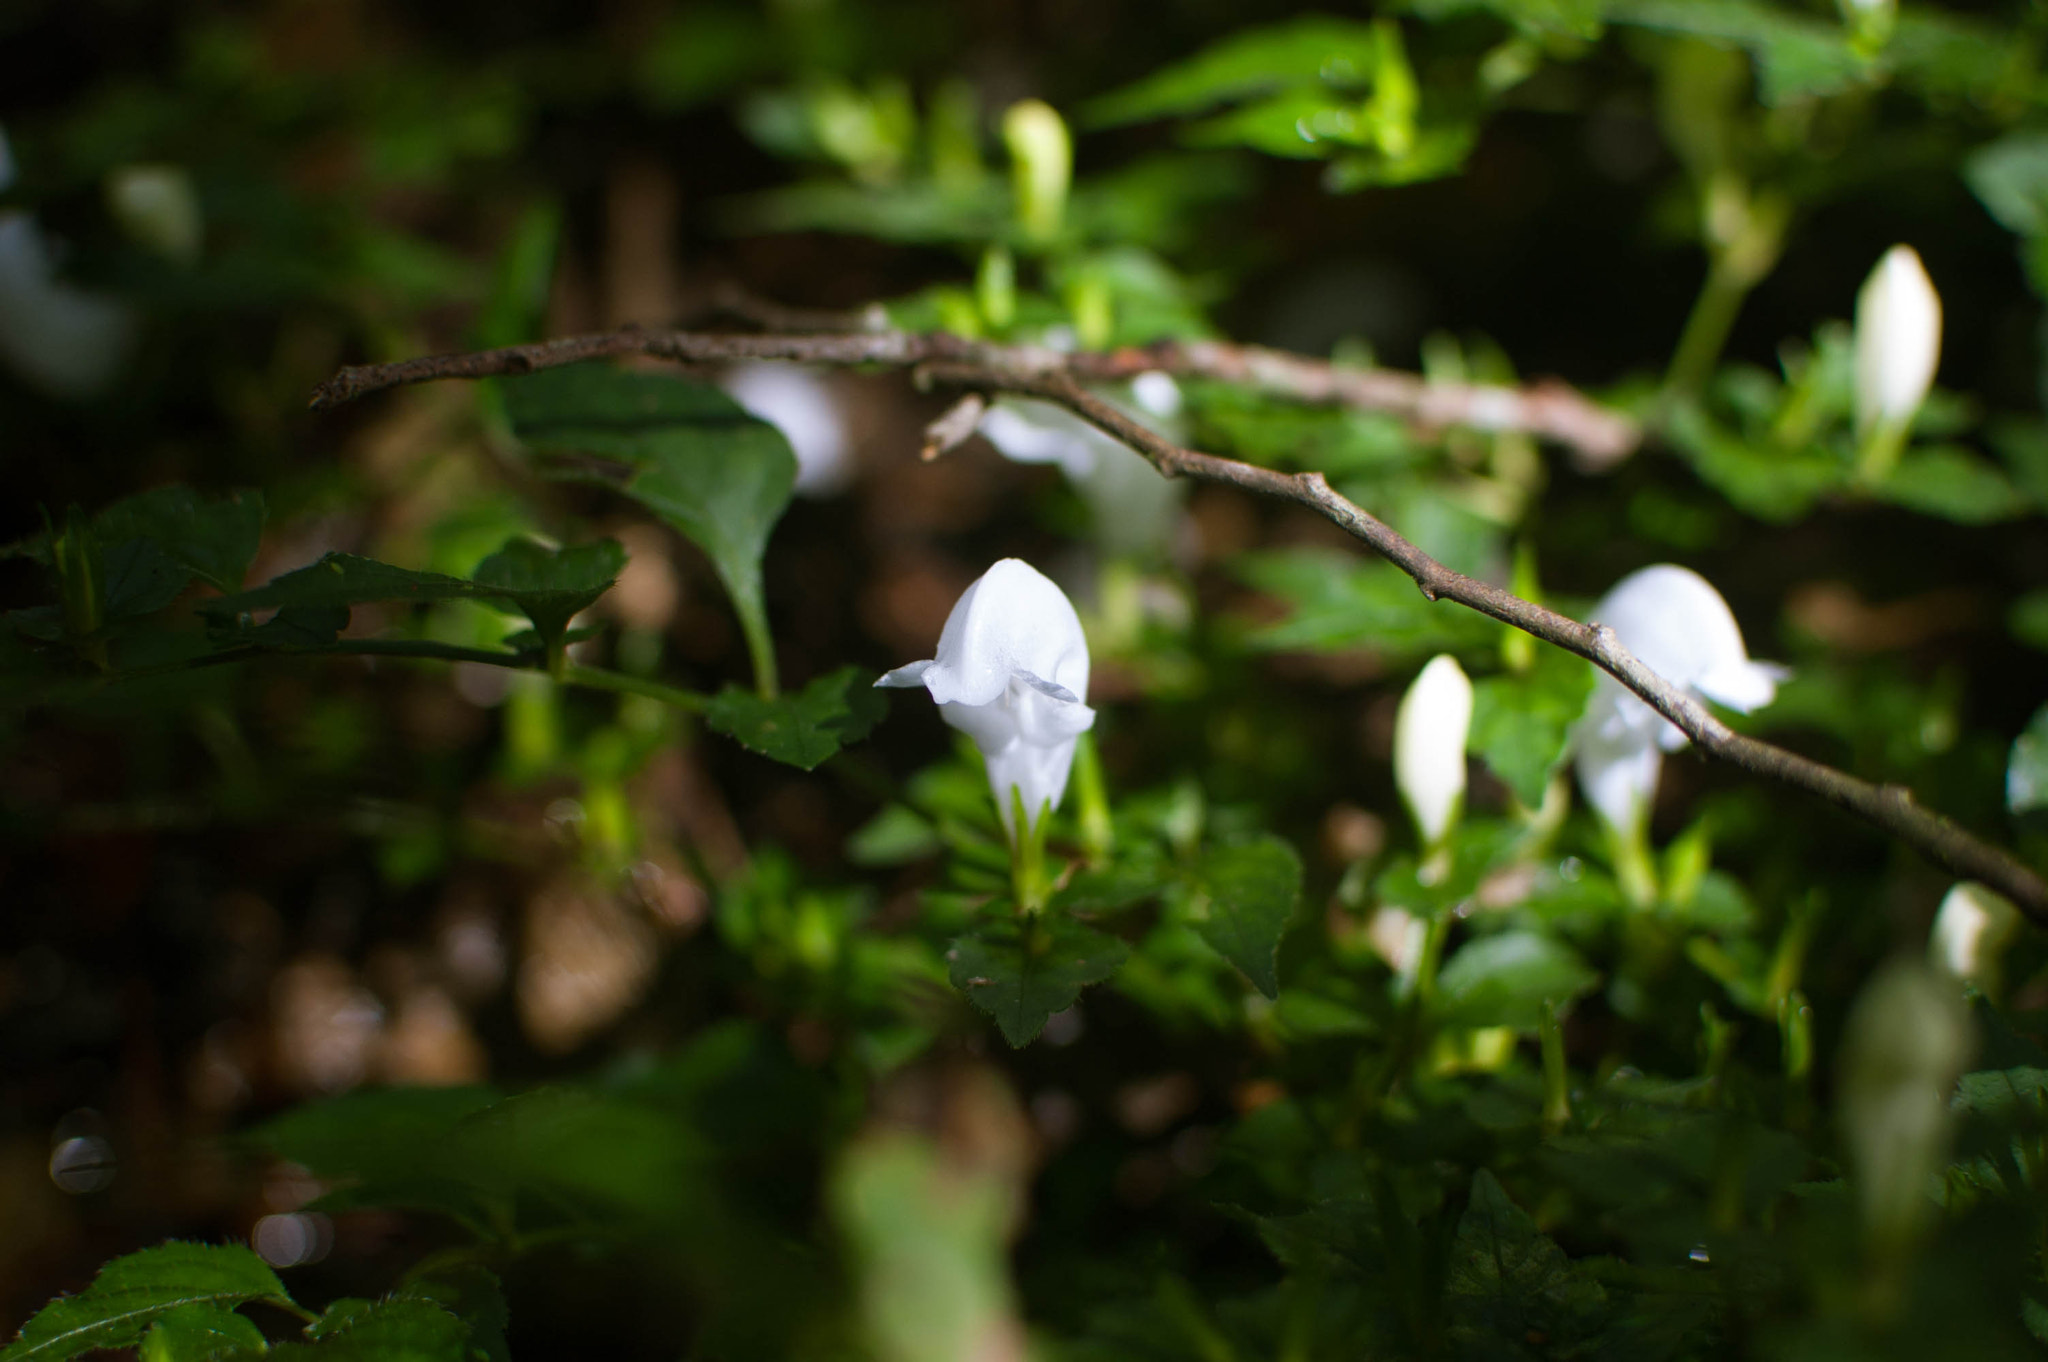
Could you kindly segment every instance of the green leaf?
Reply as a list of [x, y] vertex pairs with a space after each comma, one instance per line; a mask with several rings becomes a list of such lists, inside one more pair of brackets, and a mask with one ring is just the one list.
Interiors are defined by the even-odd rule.
[[375, 1302], [347, 1299], [338, 1300], [306, 1330], [311, 1343], [285, 1343], [273, 1349], [270, 1356], [282, 1362], [353, 1362], [469, 1362], [470, 1327], [428, 1296], [402, 1291]]
[[1608, 21], [1744, 47], [1756, 63], [1759, 97], [1767, 106], [1839, 93], [1867, 81], [1873, 66], [1853, 49], [1839, 23], [1824, 22], [1760, 0], [1609, 0], [1604, 11]]
[[902, 804], [890, 803], [849, 837], [846, 846], [847, 857], [855, 865], [865, 867], [885, 867], [905, 864], [932, 856], [942, 849], [943, 844], [932, 824], [917, 812]]
[[509, 1323], [509, 1311], [499, 1278], [481, 1265], [457, 1263], [433, 1268], [407, 1282], [403, 1294], [434, 1302], [463, 1321], [469, 1331], [467, 1357], [474, 1362], [508, 1362], [509, 1352], [505, 1331]]
[[732, 599], [748, 641], [760, 691], [774, 693], [774, 657], [766, 619], [761, 570], [767, 538], [792, 497], [797, 461], [780, 431], [752, 416], [719, 389], [675, 377], [586, 364], [559, 368], [504, 382], [501, 391], [516, 434], [532, 451], [548, 459], [551, 476], [609, 486], [648, 508], [707, 553]]
[[[176, 484], [148, 490], [104, 507], [91, 518], [93, 534], [99, 544], [112, 549], [128, 541], [147, 541], [182, 572], [172, 596], [194, 574], [222, 591], [237, 591], [257, 550], [266, 512], [261, 492], [241, 489], [210, 499], [188, 487]], [[47, 530], [0, 549], [0, 556], [28, 556], [48, 566], [52, 559]]]
[[1544, 1355], [1577, 1356], [1575, 1344], [1600, 1332], [1607, 1305], [1604, 1288], [1570, 1261], [1554, 1241], [1539, 1232], [1533, 1219], [1512, 1202], [1491, 1172], [1483, 1168], [1474, 1174], [1470, 1197], [1452, 1243], [1445, 1294], [1453, 1352], [1461, 1356], [1514, 1356], [1501, 1347], [1507, 1340], [1544, 1339]]
[[1297, 83], [1358, 89], [1367, 84], [1378, 57], [1378, 38], [1370, 24], [1314, 15], [1266, 28], [1243, 31], [1213, 44], [1196, 55], [1090, 103], [1081, 111], [1084, 123], [1107, 126], [1197, 111]]
[[95, 530], [102, 544], [114, 545], [127, 538], [152, 541], [185, 570], [224, 592], [238, 591], [257, 551], [266, 514], [265, 500], [259, 491], [240, 490], [210, 499], [183, 485], [173, 485], [149, 490], [108, 506], [94, 517]]
[[1293, 608], [1289, 618], [1254, 631], [1249, 642], [1261, 649], [1310, 649], [1324, 652], [1364, 647], [1394, 660], [1483, 646], [1496, 635], [1499, 625], [1462, 607], [1425, 599], [1412, 580], [1393, 566], [1333, 550], [1297, 549], [1254, 552], [1236, 559], [1235, 572], [1251, 586], [1280, 598]]
[[2028, 130], [2015, 132], [1976, 150], [1964, 161], [1963, 174], [1967, 184], [1993, 218], [2010, 231], [2022, 237], [2048, 236], [2048, 132]]
[[864, 738], [887, 711], [886, 697], [873, 687], [871, 675], [849, 665], [815, 679], [798, 694], [769, 700], [731, 686], [712, 699], [704, 712], [708, 724], [753, 751], [806, 770], [813, 769], [845, 746]]
[[[128, 539], [114, 542], [103, 550], [101, 561], [103, 592], [102, 605], [104, 621], [111, 623], [152, 614], [170, 604], [183, 590], [191, 574], [153, 539]], [[103, 536], [100, 543], [109, 544]]]
[[289, 608], [331, 610], [382, 601], [421, 602], [491, 599], [500, 593], [475, 583], [435, 573], [409, 570], [354, 555], [335, 552], [304, 568], [279, 576], [261, 587], [199, 603], [200, 612], [222, 622], [236, 615], [264, 610]]
[[1194, 873], [1193, 884], [1206, 904], [1198, 900], [1194, 911], [1196, 929], [1210, 946], [1238, 967], [1267, 998], [1278, 996], [1277, 949], [1299, 901], [1303, 867], [1292, 846], [1270, 833], [1248, 841], [1212, 849], [1203, 856]]
[[1994, 465], [1964, 450], [1947, 446], [1909, 452], [1876, 491], [1885, 500], [1934, 516], [1964, 524], [1984, 524], [2018, 517], [2030, 511], [2030, 500]]
[[268, 1347], [265, 1337], [251, 1320], [219, 1304], [202, 1303], [177, 1307], [158, 1319], [143, 1339], [140, 1350], [141, 1362], [201, 1362], [214, 1355], [242, 1350], [263, 1351]]
[[112, 1259], [83, 1292], [52, 1301], [24, 1324], [15, 1341], [0, 1351], [0, 1362], [54, 1362], [92, 1350], [136, 1347], [151, 1326], [180, 1308], [198, 1305], [229, 1307], [257, 1299], [289, 1306], [291, 1299], [273, 1271], [252, 1251], [240, 1245], [215, 1246], [173, 1242]]
[[1468, 745], [1527, 807], [1533, 809], [1541, 805], [1547, 785], [1568, 754], [1572, 727], [1581, 715], [1594, 683], [1594, 667], [1584, 660], [1557, 648], [1538, 648], [1534, 665], [1527, 673], [1484, 678], [1474, 686], [1474, 712]]
[[1589, 993], [1600, 978], [1570, 947], [1550, 937], [1528, 931], [1510, 931], [1470, 939], [1446, 961], [1437, 979], [1438, 1012], [1445, 1023], [1475, 1027], [1510, 1026], [1526, 1032], [1538, 1029], [1543, 1003], [1558, 1005]]
[[1052, 897], [1052, 911], [1095, 915], [1123, 910], [1157, 896], [1167, 885], [1177, 882], [1176, 873], [1159, 847], [1150, 841], [1125, 842], [1108, 865], [1079, 871]]
[[1745, 513], [1770, 523], [1787, 523], [1802, 517], [1825, 492], [1846, 484], [1851, 471], [1846, 464], [1815, 445], [1788, 450], [1765, 441], [1751, 441], [1718, 426], [1695, 405], [1678, 406], [1666, 427], [1675, 447], [1702, 479]]
[[1130, 953], [1122, 941], [1072, 922], [1040, 917], [994, 921], [953, 942], [948, 952], [950, 981], [978, 1008], [992, 1017], [1011, 1046], [1020, 1048], [1038, 1035], [1049, 1016], [1072, 1005], [1083, 987], [1112, 977]]
[[2027, 727], [2012, 744], [2006, 776], [2006, 799], [2009, 810], [2016, 814], [2048, 807], [2048, 704], [2034, 713]]
[[528, 537], [515, 537], [477, 566], [472, 578], [479, 585], [498, 589], [529, 618], [544, 648], [558, 644], [572, 617], [592, 603], [614, 584], [626, 561], [626, 552], [616, 540], [606, 539], [583, 545], [551, 549]]

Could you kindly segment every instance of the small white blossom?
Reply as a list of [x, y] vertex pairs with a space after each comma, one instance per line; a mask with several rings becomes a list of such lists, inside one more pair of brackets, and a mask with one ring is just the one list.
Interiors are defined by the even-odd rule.
[[725, 373], [719, 384], [744, 410], [778, 428], [790, 445], [799, 466], [794, 490], [807, 496], [827, 496], [842, 490], [852, 477], [851, 449], [843, 414], [829, 384], [818, 375], [798, 365], [761, 361], [736, 365]]
[[1439, 844], [1455, 820], [1467, 788], [1465, 751], [1473, 710], [1473, 686], [1454, 658], [1444, 653], [1432, 659], [1418, 675], [1399, 703], [1394, 732], [1393, 763], [1396, 783], [1416, 823], [1425, 848]]
[[1029, 829], [1063, 798], [1079, 734], [1092, 726], [1095, 714], [1085, 703], [1090, 664], [1086, 641], [1074, 608], [1059, 587], [1021, 559], [999, 560], [960, 597], [943, 627], [934, 659], [912, 663], [887, 673], [875, 683], [887, 687], [924, 686], [939, 705], [943, 720], [971, 737], [983, 755], [1004, 829], [1014, 842], [1021, 831], [1013, 826], [1012, 789], [1020, 795]]
[[27, 212], [0, 210], [0, 359], [18, 374], [53, 396], [76, 400], [96, 395], [110, 386], [126, 361], [138, 327], [133, 309], [114, 296], [73, 285], [58, 277], [57, 247]]
[[1915, 415], [1930, 389], [1938, 365], [1942, 323], [1941, 303], [1919, 256], [1910, 246], [1896, 245], [1887, 252], [1865, 282], [1858, 296], [1855, 331], [1855, 390], [1857, 427], [1863, 431], [1879, 427], [1904, 427]]
[[1974, 982], [1995, 995], [1999, 956], [2019, 929], [2021, 918], [2013, 903], [1981, 884], [1964, 881], [1951, 887], [1941, 904], [1930, 936], [1929, 953], [1932, 963], [1954, 978]]
[[[1042, 402], [998, 399], [980, 421], [979, 432], [1007, 458], [1019, 463], [1056, 463], [1090, 505], [1099, 537], [1113, 554], [1142, 554], [1160, 547], [1170, 538], [1184, 490], [1179, 482], [1162, 477], [1142, 456], [1067, 410]], [[1132, 381], [1127, 401], [1114, 394], [1104, 394], [1133, 417], [1170, 438], [1177, 436], [1171, 425], [1181, 409], [1181, 392], [1169, 374], [1150, 370]]]
[[[1697, 573], [1676, 565], [1656, 565], [1625, 576], [1593, 609], [1591, 620], [1607, 626], [1644, 665], [1675, 686], [1744, 713], [1769, 703], [1788, 672], [1779, 665], [1749, 660], [1737, 623], [1719, 593]], [[1638, 829], [1655, 791], [1663, 754], [1686, 746], [1686, 735], [1603, 671], [1574, 736], [1578, 780], [1590, 804], [1610, 826], [1624, 831]]]

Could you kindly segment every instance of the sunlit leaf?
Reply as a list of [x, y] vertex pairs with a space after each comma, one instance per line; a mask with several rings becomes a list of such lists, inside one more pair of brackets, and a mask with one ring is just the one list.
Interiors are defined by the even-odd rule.
[[1437, 980], [1439, 1010], [1445, 1021], [1468, 1026], [1508, 1026], [1533, 1032], [1539, 1024], [1542, 1004], [1563, 1004], [1593, 990], [1600, 978], [1570, 947], [1550, 937], [1527, 931], [1511, 931], [1474, 938], [1457, 949], [1444, 963]]
[[1468, 745], [1529, 809], [1541, 806], [1546, 787], [1567, 756], [1572, 728], [1582, 713], [1593, 686], [1594, 672], [1591, 664], [1560, 649], [1544, 647], [1535, 652], [1535, 665], [1526, 673], [1486, 677], [1475, 684], [1473, 715]]
[[1095, 100], [1083, 110], [1084, 120], [1097, 125], [1112, 125], [1198, 111], [1288, 85], [1309, 84], [1359, 88], [1368, 82], [1378, 55], [1378, 38], [1371, 24], [1321, 16], [1308, 16], [1267, 28], [1246, 30], [1216, 42], [1193, 57], [1159, 71], [1130, 86]]
[[262, 1332], [252, 1320], [223, 1305], [209, 1302], [180, 1306], [157, 1318], [140, 1345], [141, 1362], [198, 1362], [220, 1353], [243, 1349], [261, 1352], [268, 1345]]
[[1249, 642], [1262, 649], [1368, 649], [1395, 660], [1486, 645], [1497, 633], [1499, 626], [1468, 609], [1424, 598], [1412, 580], [1390, 564], [1332, 551], [1303, 549], [1264, 551], [1241, 556], [1234, 565], [1239, 576], [1253, 587], [1277, 597], [1293, 608], [1288, 618], [1254, 631]]
[[254, 1300], [288, 1304], [290, 1298], [273, 1271], [252, 1251], [241, 1245], [214, 1246], [174, 1242], [112, 1259], [83, 1292], [54, 1300], [23, 1325], [15, 1340], [0, 1352], [0, 1362], [54, 1362], [93, 1350], [136, 1347], [153, 1324], [182, 1308], [199, 1305], [230, 1307]]

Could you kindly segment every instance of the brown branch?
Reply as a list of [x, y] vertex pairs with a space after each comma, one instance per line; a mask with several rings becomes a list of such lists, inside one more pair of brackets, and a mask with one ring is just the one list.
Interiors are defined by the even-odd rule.
[[1434, 382], [1400, 371], [1342, 366], [1277, 350], [1207, 341], [1165, 342], [1149, 347], [1067, 354], [1035, 346], [1005, 346], [969, 341], [943, 333], [913, 334], [877, 329], [848, 315], [782, 309], [737, 295], [721, 296], [719, 306], [753, 320], [789, 319], [809, 324], [803, 330], [744, 335], [633, 328], [467, 354], [422, 357], [390, 364], [348, 367], [316, 389], [311, 405], [319, 410], [392, 386], [439, 379], [519, 374], [589, 359], [639, 353], [686, 362], [780, 359], [840, 365], [869, 363], [896, 366], [945, 361], [964, 362], [1006, 372], [1063, 372], [1081, 380], [1114, 381], [1152, 370], [1229, 382], [1295, 401], [1389, 413], [1430, 429], [1457, 425], [1479, 430], [1524, 432], [1568, 446], [1582, 464], [1602, 468], [1633, 452], [1642, 437], [1637, 423], [1555, 381], [1521, 387]]
[[[606, 355], [642, 352], [689, 363], [759, 357], [836, 365], [916, 366], [922, 379], [979, 393], [1008, 393], [1060, 404], [1145, 456], [1163, 474], [1226, 484], [1307, 506], [1369, 545], [1414, 580], [1427, 599], [1454, 601], [1587, 659], [1612, 675], [1690, 737], [1703, 753], [1819, 796], [1874, 823], [1960, 877], [1981, 881], [2009, 898], [2037, 925], [2048, 926], [2048, 882], [2016, 858], [1916, 802], [1903, 786], [1873, 784], [1773, 745], [1735, 733], [1693, 696], [1647, 669], [1604, 625], [1582, 623], [1444, 566], [1367, 511], [1335, 492], [1319, 472], [1289, 474], [1180, 447], [1085, 388], [1082, 381], [1126, 376], [1157, 366], [1224, 377], [1229, 365], [1243, 363], [1247, 381], [1277, 392], [1284, 373], [1304, 400], [1352, 400], [1315, 385], [1338, 382], [1331, 367], [1243, 347], [1168, 346], [1098, 355], [1067, 355], [1041, 348], [988, 345], [942, 334], [862, 333], [739, 336], [629, 331], [344, 370], [317, 390], [312, 405], [325, 408], [391, 386], [437, 378], [514, 374]], [[1557, 436], [1557, 430], [1507, 422], [1502, 407], [1495, 426]], [[1418, 404], [1435, 389], [1417, 378], [1395, 375], [1417, 385]]]

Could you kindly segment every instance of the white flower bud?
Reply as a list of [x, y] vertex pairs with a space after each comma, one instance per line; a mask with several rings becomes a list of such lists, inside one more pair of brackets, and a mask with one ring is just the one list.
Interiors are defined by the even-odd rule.
[[1839, 1071], [1836, 1115], [1850, 1161], [1867, 1231], [1879, 1248], [1893, 1253], [1908, 1243], [1932, 1206], [1927, 1183], [1940, 1164], [1949, 1134], [1949, 1098], [1971, 1050], [1970, 1024], [1955, 986], [1916, 961], [1898, 959], [1881, 966], [1859, 995], [1848, 1018]]
[[1416, 823], [1424, 846], [1431, 849], [1442, 841], [1457, 817], [1466, 789], [1465, 749], [1473, 711], [1473, 686], [1454, 658], [1444, 653], [1432, 659], [1418, 675], [1400, 702], [1395, 722], [1393, 760], [1396, 783]]
[[[1607, 625], [1642, 664], [1679, 688], [1745, 713], [1771, 702], [1786, 669], [1749, 659], [1736, 621], [1719, 593], [1697, 573], [1676, 565], [1656, 565], [1625, 576], [1593, 609], [1592, 622]], [[1638, 827], [1655, 792], [1663, 752], [1680, 750], [1687, 742], [1685, 735], [1605, 672], [1600, 674], [1574, 736], [1578, 780], [1590, 804], [1608, 825], [1624, 832]]]
[[1095, 714], [1085, 703], [1090, 664], [1086, 641], [1073, 605], [1055, 584], [1020, 559], [999, 560], [960, 597], [942, 629], [935, 658], [894, 669], [875, 683], [887, 687], [925, 686], [939, 706], [943, 720], [972, 738], [983, 755], [1003, 826], [1014, 843], [1021, 831], [1013, 826], [1012, 789], [1020, 795], [1029, 829], [1063, 797], [1079, 734], [1092, 726]]
[[1883, 256], [1864, 284], [1858, 296], [1855, 331], [1856, 426], [1863, 432], [1880, 427], [1904, 427], [1915, 415], [1930, 389], [1939, 359], [1942, 319], [1940, 300], [1918, 255], [1910, 246], [1896, 245]]
[[1954, 978], [1975, 983], [1989, 993], [1996, 993], [1999, 956], [2020, 928], [2019, 910], [2007, 899], [1979, 883], [1959, 882], [1948, 891], [1939, 909], [1929, 939], [1930, 962]]
[[1045, 102], [1031, 98], [1011, 105], [1004, 113], [1000, 130], [1013, 161], [1013, 177], [1019, 221], [1029, 235], [1042, 240], [1054, 236], [1060, 228], [1071, 176], [1072, 150], [1070, 135], [1060, 115]]

